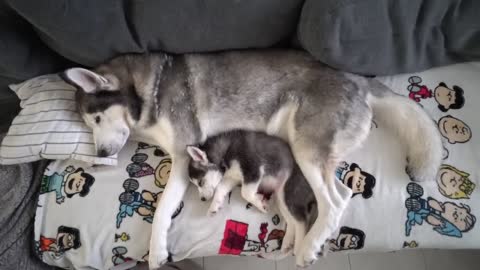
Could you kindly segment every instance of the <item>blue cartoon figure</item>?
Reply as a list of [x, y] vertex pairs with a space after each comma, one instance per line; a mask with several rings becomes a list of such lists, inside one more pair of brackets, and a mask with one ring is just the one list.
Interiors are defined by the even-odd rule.
[[407, 186], [407, 193], [411, 196], [405, 200], [405, 205], [407, 209], [407, 218], [405, 230], [406, 236], [410, 236], [411, 231], [413, 226], [418, 225], [422, 225], [424, 221], [433, 227], [433, 230], [445, 236], [458, 237], [462, 237], [462, 233], [470, 231], [474, 226], [477, 218], [472, 214], [469, 206], [461, 203], [459, 205], [452, 202], [440, 202], [430, 197], [426, 199], [421, 198], [423, 195], [423, 188], [416, 183], [411, 182]]
[[75, 194], [79, 194], [79, 196], [84, 197], [89, 193], [91, 187], [95, 181], [94, 177], [86, 172], [81, 168], [76, 169], [72, 166], [68, 166], [61, 174], [56, 172], [49, 176], [48, 175], [44, 175], [41, 182], [40, 194], [44, 194], [52, 192], [56, 192], [56, 201], [58, 205], [64, 202], [65, 196], [68, 198], [72, 198]]
[[149, 223], [152, 223], [154, 214], [157, 204], [157, 197], [158, 193], [156, 194], [146, 190], [144, 190], [140, 193], [141, 192], [135, 191], [139, 188], [139, 184], [137, 180], [129, 178], [130, 179], [125, 180], [123, 185], [125, 192], [120, 193], [119, 199], [120, 203], [119, 212], [117, 215], [116, 222], [117, 228], [119, 228], [123, 219], [127, 216], [132, 216], [135, 212], [139, 215], [143, 217], [143, 220]]
[[123, 246], [117, 246], [112, 249], [113, 256], [112, 257], [112, 262], [114, 265], [115, 266], [126, 263], [126, 262], [133, 261], [133, 259], [125, 255], [129, 252], [128, 251], [127, 248]]
[[364, 171], [355, 163], [349, 164], [345, 162], [341, 162], [341, 164], [337, 167], [336, 172], [336, 178], [341, 181], [344, 185], [348, 186], [352, 191], [352, 197], [361, 194], [363, 198], [368, 199], [373, 195], [373, 189], [375, 186], [376, 180], [374, 176]]

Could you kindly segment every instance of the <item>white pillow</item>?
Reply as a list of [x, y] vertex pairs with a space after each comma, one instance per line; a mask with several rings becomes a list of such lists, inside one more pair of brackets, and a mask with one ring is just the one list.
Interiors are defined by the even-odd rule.
[[92, 132], [84, 123], [76, 109], [75, 100], [75, 88], [61, 79], [57, 73], [34, 78], [19, 84], [9, 86], [17, 95], [21, 101], [20, 105], [22, 109], [13, 121], [11, 126], [0, 147], [0, 163], [5, 165], [31, 162], [42, 159], [74, 159], [94, 164], [117, 165], [117, 156], [102, 158], [96, 156]]

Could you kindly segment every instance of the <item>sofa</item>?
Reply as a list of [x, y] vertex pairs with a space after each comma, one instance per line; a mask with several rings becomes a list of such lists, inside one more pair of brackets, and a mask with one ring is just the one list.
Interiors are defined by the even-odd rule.
[[122, 1], [108, 0], [62, 1], [0, 0], [0, 129], [5, 130], [18, 108], [18, 99], [5, 87], [10, 83], [43, 74], [60, 71], [73, 65], [94, 66], [120, 53], [154, 51], [159, 50], [171, 53], [203, 52], [236, 49], [279, 47], [293, 47], [305, 49], [317, 59], [335, 68], [365, 75], [387, 75], [418, 71], [433, 67], [468, 61], [473, 61], [480, 58], [480, 22], [477, 18], [480, 2], [472, 0], [440, 1], [426, 0], [411, 2], [388, 0], [271, 0], [257, 1], [253, 0], [201, 1], [188, 0], [172, 1]]

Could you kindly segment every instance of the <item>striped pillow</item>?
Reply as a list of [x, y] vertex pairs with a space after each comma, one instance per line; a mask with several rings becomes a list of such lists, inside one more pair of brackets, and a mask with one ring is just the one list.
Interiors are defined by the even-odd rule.
[[21, 100], [20, 105], [22, 109], [12, 122], [11, 126], [0, 147], [0, 164], [14, 164], [32, 162], [41, 159], [73, 159], [95, 164], [116, 165], [117, 161], [116, 156], [104, 158], [97, 157], [94, 144], [92, 132], [84, 123], [76, 109], [75, 102], [75, 88], [65, 82], [56, 74], [51, 74], [34, 78], [16, 85], [9, 85]]

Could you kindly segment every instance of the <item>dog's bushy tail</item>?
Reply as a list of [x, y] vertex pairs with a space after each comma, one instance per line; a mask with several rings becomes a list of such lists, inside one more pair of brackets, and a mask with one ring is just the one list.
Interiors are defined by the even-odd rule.
[[372, 90], [369, 95], [367, 100], [373, 111], [373, 117], [379, 127], [382, 127], [395, 133], [407, 149], [407, 172], [412, 180], [418, 181], [435, 180], [437, 174], [442, 161], [443, 146], [440, 133], [435, 122], [418, 104], [406, 97], [398, 95], [376, 80], [373, 86], [370, 84]]

